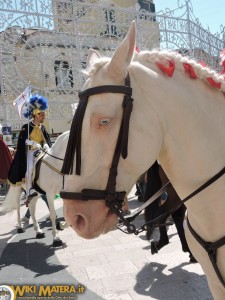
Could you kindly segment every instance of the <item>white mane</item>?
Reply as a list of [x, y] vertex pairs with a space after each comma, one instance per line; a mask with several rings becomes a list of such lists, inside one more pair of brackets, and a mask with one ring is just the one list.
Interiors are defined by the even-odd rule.
[[[170, 60], [174, 61], [175, 65], [175, 69], [185, 73], [184, 65], [182, 64], [186, 63], [192, 66], [198, 78], [204, 81], [208, 84], [207, 78], [211, 78], [217, 83], [221, 83], [220, 91], [225, 92], [225, 81], [224, 76], [220, 75], [215, 71], [206, 66], [203, 66], [195, 60], [188, 57], [183, 56], [179, 53], [166, 50], [159, 51], [155, 50], [151, 51], [143, 51], [139, 53], [134, 56], [134, 60], [142, 64], [146, 62], [154, 64], [155, 63], [162, 63], [166, 60]], [[95, 63], [88, 69], [84, 71], [85, 75], [89, 78], [92, 78], [106, 63], [110, 61], [110, 57], [102, 57], [97, 59]]]
[[190, 64], [193, 68], [198, 78], [203, 80], [207, 82], [208, 84], [207, 78], [211, 78], [216, 82], [220, 82], [221, 84], [221, 91], [225, 92], [225, 82], [224, 77], [208, 67], [205, 67], [196, 61], [187, 57], [183, 56], [179, 53], [166, 50], [161, 51], [153, 50], [151, 51], [145, 51], [141, 52], [137, 55], [135, 60], [141, 63], [143, 63], [146, 61], [152, 63], [161, 62], [166, 59], [175, 61], [175, 70], [178, 70], [182, 72], [185, 72], [183, 64], [186, 63]]

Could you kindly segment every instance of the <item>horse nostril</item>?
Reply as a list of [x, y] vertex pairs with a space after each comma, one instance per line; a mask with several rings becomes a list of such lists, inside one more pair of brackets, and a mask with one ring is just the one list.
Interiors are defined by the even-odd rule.
[[77, 207], [74, 208], [74, 204], [70, 201], [66, 199], [64, 199], [64, 202], [63, 211], [66, 222], [72, 227], [74, 231], [81, 235], [83, 231], [84, 232], [86, 227], [88, 223], [86, 218], [85, 217], [79, 210], [79, 213]]
[[77, 218], [76, 222], [78, 230], [84, 228], [85, 226], [85, 218], [83, 216], [79, 215], [76, 216]]
[[81, 234], [85, 229], [86, 221], [85, 223], [85, 218], [81, 215], [76, 215], [72, 217], [71, 222], [71, 227], [79, 234]]

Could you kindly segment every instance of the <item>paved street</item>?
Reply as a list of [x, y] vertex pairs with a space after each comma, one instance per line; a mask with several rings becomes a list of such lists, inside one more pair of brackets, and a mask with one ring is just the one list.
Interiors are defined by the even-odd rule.
[[[77, 236], [70, 228], [60, 232], [60, 236], [64, 243], [63, 247], [55, 249], [51, 246], [52, 240], [50, 222], [45, 220], [48, 210], [44, 202], [39, 198], [37, 205], [37, 217], [46, 235], [44, 239], [37, 240], [31, 223], [23, 234], [16, 234], [16, 216], [15, 212], [0, 217], [0, 285], [30, 285], [34, 286], [49, 285], [82, 285], [86, 288], [84, 294], [79, 294], [76, 299], [83, 300], [95, 300], [99, 299], [116, 300], [142, 300], [149, 299], [172, 300], [213, 300], [208, 288], [206, 279], [199, 264], [190, 264], [188, 254], [182, 252], [180, 243], [174, 225], [169, 228], [170, 243], [161, 250], [159, 254], [151, 255], [150, 244], [145, 238], [144, 232], [138, 236], [127, 235], [117, 230], [93, 240], [85, 240]], [[58, 218], [62, 217], [62, 199], [55, 199]], [[130, 200], [130, 209], [134, 209], [140, 204], [135, 197]], [[140, 215], [137, 223], [143, 222], [143, 215]], [[23, 217], [26, 208], [23, 204], [21, 209]], [[154, 235], [156, 238], [159, 232], [155, 230]], [[49, 299], [47, 296], [40, 299]], [[60, 297], [56, 299], [66, 299]], [[131, 192], [130, 197], [134, 195]]]

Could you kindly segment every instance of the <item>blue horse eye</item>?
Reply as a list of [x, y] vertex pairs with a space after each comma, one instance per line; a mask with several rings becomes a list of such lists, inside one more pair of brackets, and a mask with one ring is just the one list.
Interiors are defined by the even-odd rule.
[[104, 119], [100, 121], [100, 125], [108, 125], [110, 122], [110, 120], [108, 119]]

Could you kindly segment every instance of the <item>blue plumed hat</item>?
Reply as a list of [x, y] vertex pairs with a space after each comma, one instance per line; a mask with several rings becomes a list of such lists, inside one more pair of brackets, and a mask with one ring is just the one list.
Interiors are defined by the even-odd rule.
[[30, 97], [28, 102], [24, 105], [24, 111], [23, 115], [25, 118], [29, 118], [34, 116], [35, 115], [45, 111], [48, 107], [48, 100], [39, 94], [35, 94]]

